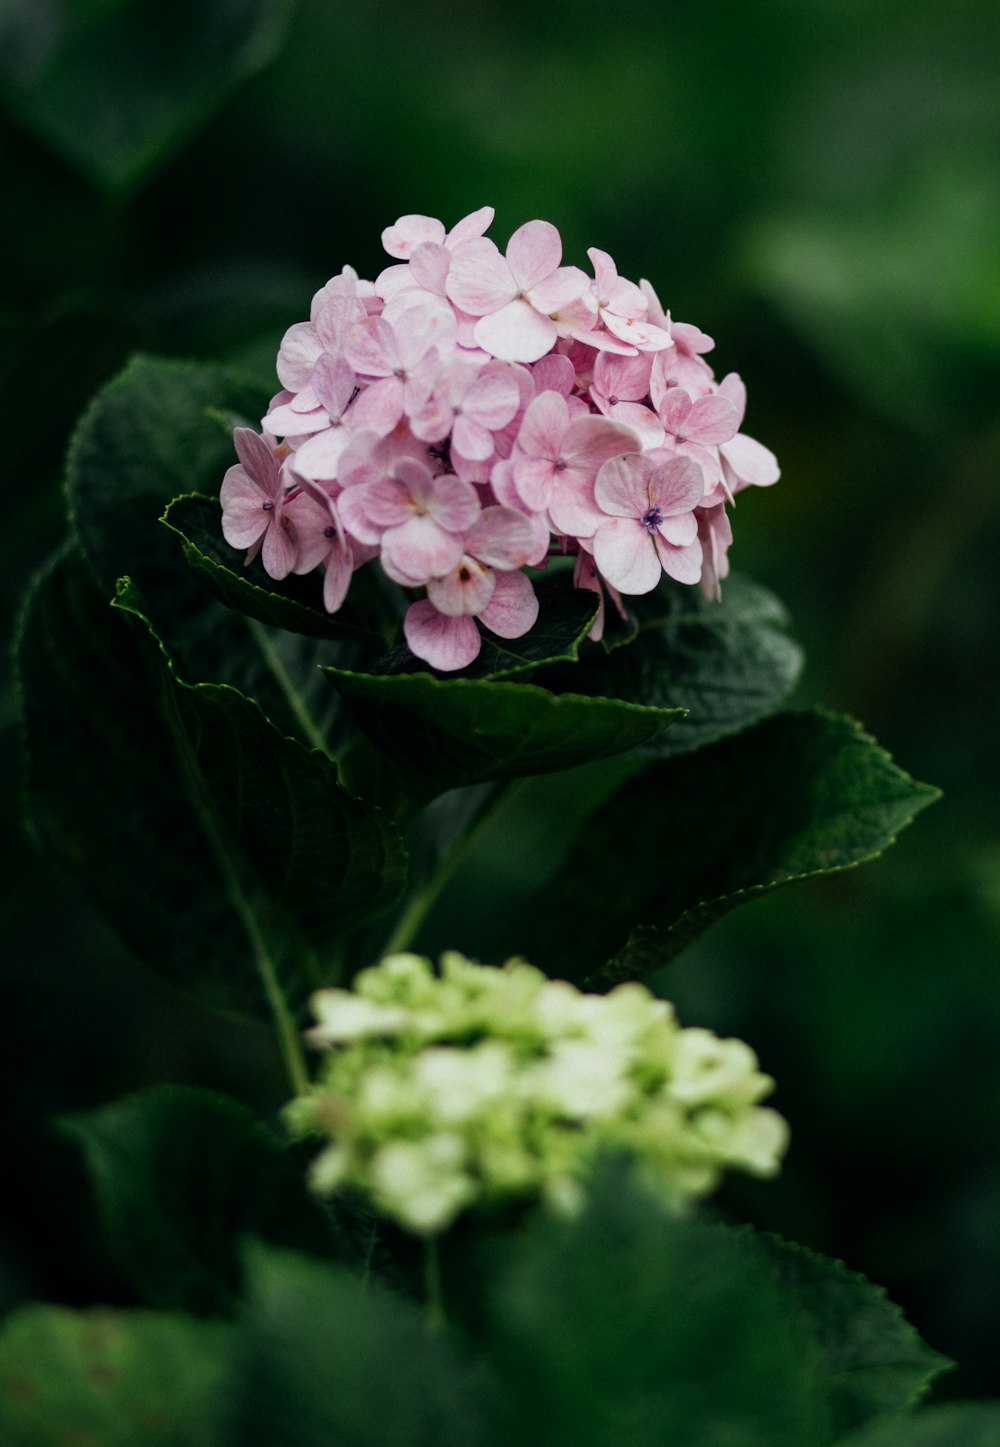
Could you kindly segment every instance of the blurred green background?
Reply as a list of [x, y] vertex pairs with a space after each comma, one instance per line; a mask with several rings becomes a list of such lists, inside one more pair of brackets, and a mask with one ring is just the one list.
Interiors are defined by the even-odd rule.
[[[351, 7], [328, 0], [4, 0], [0, 13], [0, 136], [4, 454], [11, 508], [0, 588], [10, 626], [32, 571], [63, 534], [60, 470], [68, 433], [89, 396], [135, 350], [234, 361], [268, 378], [284, 327], [305, 316], [312, 291], [348, 260], [369, 277], [381, 269], [380, 229], [410, 210], [454, 220], [486, 202], [497, 206], [497, 241], [531, 216], [556, 222], [574, 263], [594, 244], [610, 251], [627, 277], [649, 276], [672, 313], [717, 337], [716, 371], [740, 370], [751, 390], [747, 429], [777, 452], [785, 474], [777, 488], [739, 498], [733, 562], [786, 599], [810, 658], [799, 701], [823, 701], [860, 717], [906, 768], [946, 794], [878, 865], [773, 897], [729, 918], [661, 979], [686, 1021], [745, 1036], [780, 1083], [776, 1102], [793, 1124], [793, 1150], [779, 1182], [730, 1184], [722, 1208], [839, 1257], [886, 1285], [932, 1344], [961, 1362], [944, 1393], [997, 1392], [1000, 1348], [1000, 837], [996, 808], [1000, 511], [1000, 368], [1000, 9], [993, 0], [710, 0], [611, 10], [590, 0], [484, 9], [446, 0], [432, 9], [384, 0]], [[98, 1241], [81, 1173], [70, 1149], [42, 1121], [157, 1081], [189, 1081], [237, 1092], [272, 1109], [282, 1089], [265, 1035], [203, 1016], [141, 970], [21, 834], [15, 768], [5, 770], [3, 917], [7, 974], [7, 1186], [1, 1205], [0, 1306], [34, 1296], [76, 1302], [130, 1299]], [[4, 693], [5, 756], [17, 758], [13, 701]]]

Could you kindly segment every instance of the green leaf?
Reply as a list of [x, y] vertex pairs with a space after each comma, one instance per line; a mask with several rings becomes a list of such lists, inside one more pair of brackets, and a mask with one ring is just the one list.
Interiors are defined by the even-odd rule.
[[413, 779], [429, 781], [431, 792], [468, 784], [560, 770], [627, 751], [654, 738], [680, 717], [683, 711], [653, 708], [607, 699], [554, 694], [531, 684], [458, 678], [439, 678], [424, 674], [366, 675], [329, 667], [323, 669], [352, 711], [367, 738]]
[[194, 1088], [166, 1087], [126, 1098], [99, 1109], [63, 1117], [59, 1123], [82, 1147], [112, 1254], [148, 1305], [203, 1314], [230, 1313], [242, 1291], [241, 1238], [247, 1233], [318, 1255], [335, 1255], [338, 1247], [330, 1220], [307, 1190], [302, 1155], [275, 1139], [246, 1107], [222, 1095]]
[[660, 708], [684, 708], [688, 717], [646, 745], [646, 751], [662, 757], [688, 752], [740, 730], [773, 712], [793, 689], [802, 667], [802, 650], [787, 636], [788, 618], [782, 605], [766, 589], [737, 575], [724, 583], [722, 602], [708, 601], [700, 590], [664, 580], [650, 596], [626, 600], [637, 624], [636, 638], [606, 654], [596, 649], [585, 650], [577, 667], [548, 670], [537, 681], [555, 689], [624, 700]]
[[598, 1174], [582, 1213], [570, 1222], [539, 1212], [515, 1240], [496, 1240], [446, 1263], [445, 1296], [465, 1315], [484, 1353], [504, 1380], [510, 1425], [502, 1440], [558, 1447], [665, 1447], [817, 1447], [830, 1441], [824, 1399], [813, 1378], [813, 1350], [768, 1272], [742, 1239], [716, 1225], [672, 1218], [617, 1170]]
[[220, 602], [261, 622], [315, 638], [354, 639], [378, 648], [383, 640], [370, 621], [365, 623], [365, 602], [374, 603], [364, 585], [368, 575], [363, 573], [352, 581], [352, 598], [344, 610], [332, 615], [325, 611], [322, 601], [322, 579], [318, 572], [303, 576], [292, 574], [280, 582], [269, 579], [262, 569], [252, 574], [241, 572], [241, 556], [225, 542], [221, 530], [219, 501], [201, 494], [189, 494], [173, 499], [162, 520], [180, 540], [188, 566]]
[[0, 1336], [0, 1440], [12, 1447], [187, 1447], [224, 1447], [217, 1423], [225, 1398], [233, 1330], [225, 1324], [163, 1314], [101, 1310], [78, 1312], [51, 1306], [31, 1306], [8, 1319]]
[[18, 651], [28, 758], [26, 790], [30, 821], [44, 846], [77, 877], [90, 900], [143, 961], [217, 1008], [265, 1015], [283, 994], [297, 1007], [316, 982], [336, 973], [333, 952], [346, 931], [390, 906], [401, 888], [406, 859], [399, 838], [382, 817], [340, 788], [332, 761], [279, 734], [254, 703], [231, 687], [183, 682], [152, 637], [133, 589], [123, 588], [118, 607], [136, 614], [131, 626], [100, 599], [75, 554], [58, 560], [36, 587], [23, 622]]
[[370, 1284], [367, 1288], [345, 1272], [287, 1253], [255, 1248], [248, 1257], [252, 1304], [241, 1325], [239, 1363], [240, 1388], [227, 1440], [235, 1447], [322, 1447], [344, 1443], [380, 1447], [477, 1447], [487, 1441], [486, 1426], [493, 1404], [482, 1385], [483, 1371], [464, 1361], [449, 1336], [429, 1332], [425, 1317], [413, 1303]]
[[167, 8], [151, 0], [107, 0], [102, 4], [48, 6], [42, 23], [34, 0], [16, 0], [3, 20], [4, 60], [0, 69], [10, 105], [23, 123], [102, 187], [116, 191], [133, 184], [170, 155], [200, 127], [236, 86], [263, 68], [280, 46], [292, 7], [286, 0], [173, 1]]
[[977, 1401], [937, 1406], [877, 1424], [861, 1432], [840, 1440], [836, 1447], [1000, 1447], [1000, 1401]]
[[627, 780], [610, 801], [599, 807], [553, 879], [542, 885], [514, 947], [541, 966], [568, 979], [602, 987], [645, 975], [667, 963], [694, 938], [728, 911], [782, 885], [843, 869], [877, 856], [912, 817], [937, 797], [937, 790], [912, 780], [851, 720], [817, 711], [778, 716], [732, 738], [680, 758], [655, 762]]
[[926, 1392], [935, 1376], [952, 1364], [947, 1359], [925, 1344], [884, 1290], [842, 1264], [769, 1234], [755, 1237], [759, 1247], [817, 1345], [820, 1374], [828, 1392], [834, 1429], [838, 1434], [856, 1428], [873, 1418], [909, 1408]]
[[157, 524], [171, 500], [183, 492], [202, 491], [218, 494], [225, 471], [237, 461], [230, 432], [219, 422], [219, 410], [232, 412], [254, 426], [267, 407], [268, 393], [223, 368], [137, 355], [119, 375], [98, 392], [76, 428], [68, 454], [66, 484], [72, 526], [101, 590], [110, 597], [118, 577], [127, 570], [153, 599], [187, 570], [179, 566], [175, 539]]

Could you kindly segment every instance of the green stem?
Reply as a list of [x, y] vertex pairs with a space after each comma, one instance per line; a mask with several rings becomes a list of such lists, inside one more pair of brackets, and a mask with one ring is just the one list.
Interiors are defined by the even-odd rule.
[[425, 1272], [426, 1310], [428, 1327], [431, 1332], [440, 1331], [448, 1324], [444, 1308], [439, 1247], [437, 1237], [428, 1237], [425, 1242]]
[[306, 706], [301, 694], [295, 686], [269, 636], [265, 627], [255, 619], [247, 618], [248, 627], [263, 657], [288, 701], [289, 706], [304, 735], [312, 747], [328, 753], [326, 740]]
[[[179, 760], [187, 776], [188, 794], [213, 853], [225, 883], [227, 893], [244, 929], [264, 995], [272, 1015], [279, 1051], [291, 1086], [295, 1094], [303, 1094], [309, 1089], [310, 1081], [299, 1032], [279, 982], [277, 972], [255, 913], [243, 886], [196, 760], [189, 735], [181, 717], [178, 695], [171, 680], [164, 675], [162, 685], [173, 734], [178, 746]], [[178, 681], [177, 688], [190, 687]]]
[[525, 784], [525, 779], [518, 779], [500, 786], [478, 816], [449, 852], [444, 853], [426, 882], [412, 894], [383, 948], [383, 954], [388, 955], [406, 950], [410, 948], [427, 916], [455, 869], [466, 853], [475, 834], [503, 798], [509, 797], [514, 791]]

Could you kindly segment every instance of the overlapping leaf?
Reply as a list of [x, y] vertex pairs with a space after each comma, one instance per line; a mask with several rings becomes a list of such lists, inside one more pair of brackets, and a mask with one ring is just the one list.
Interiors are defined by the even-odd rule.
[[742, 1241], [715, 1224], [670, 1218], [616, 1170], [593, 1183], [585, 1209], [571, 1222], [540, 1214], [514, 1239], [471, 1250], [444, 1279], [488, 1359], [502, 1375], [509, 1423], [504, 1442], [544, 1442], [549, 1447], [604, 1447], [612, 1442], [638, 1447], [702, 1447], [719, 1442], [747, 1447], [824, 1447], [830, 1441], [825, 1393], [814, 1372], [815, 1351], [769, 1272]]
[[27, 787], [29, 814], [37, 834], [59, 862], [76, 874], [88, 897], [142, 959], [213, 1005], [264, 1014], [269, 992], [278, 987], [295, 1003], [334, 969], [333, 952], [347, 930], [391, 905], [403, 883], [404, 855], [399, 839], [381, 816], [340, 789], [332, 761], [279, 734], [253, 702], [229, 686], [182, 682], [150, 633], [134, 590], [123, 588], [118, 609], [133, 612], [132, 626], [97, 595], [77, 557], [61, 558], [37, 586], [21, 632], [19, 658], [29, 757]]
[[551, 688], [624, 700], [661, 708], [684, 708], [688, 714], [677, 726], [649, 741], [645, 750], [662, 758], [688, 752], [740, 730], [773, 712], [792, 691], [802, 666], [802, 651], [788, 635], [788, 618], [782, 605], [765, 588], [735, 575], [724, 582], [722, 602], [706, 599], [699, 589], [663, 580], [653, 594], [626, 600], [638, 626], [635, 638], [607, 654], [597, 648], [586, 651], [577, 667], [546, 670], [536, 680]]
[[292, 574], [279, 582], [270, 579], [259, 566], [251, 573], [240, 571], [240, 556], [226, 543], [221, 533], [219, 502], [198, 493], [174, 498], [162, 520], [178, 537], [189, 567], [220, 602], [259, 621], [311, 637], [358, 640], [377, 650], [382, 642], [377, 629], [379, 600], [373, 596], [374, 589], [365, 588], [371, 569], [361, 574], [352, 583], [352, 596], [344, 610], [332, 615], [326, 612], [322, 603], [322, 580], [318, 572], [305, 576]]
[[627, 751], [654, 738], [683, 714], [679, 711], [569, 694], [558, 696], [534, 685], [503, 681], [436, 678], [426, 674], [364, 675], [327, 667], [326, 672], [355, 715], [365, 733], [403, 771], [429, 780], [440, 790], [489, 780], [550, 772]]
[[795, 1305], [803, 1325], [817, 1345], [817, 1371], [827, 1390], [833, 1426], [838, 1435], [870, 1420], [910, 1408], [926, 1391], [935, 1377], [949, 1365], [948, 1359], [935, 1352], [922, 1340], [884, 1290], [842, 1264], [774, 1236], [761, 1235], [754, 1238], [785, 1293]]
[[692, 755], [658, 761], [632, 777], [593, 816], [574, 849], [537, 898], [516, 947], [553, 973], [597, 986], [640, 977], [665, 964], [692, 939], [730, 910], [782, 884], [843, 869], [878, 855], [914, 814], [937, 798], [937, 791], [910, 779], [853, 721], [821, 712], [782, 715]]
[[298, 1153], [275, 1139], [246, 1107], [224, 1096], [198, 1089], [169, 1087], [124, 1099], [96, 1110], [64, 1117], [60, 1124], [82, 1147], [112, 1254], [148, 1305], [203, 1314], [230, 1314], [242, 1292], [241, 1241], [246, 1233], [319, 1255], [335, 1255], [338, 1244], [329, 1218], [305, 1187], [305, 1164]]
[[234, 1447], [329, 1447], [337, 1442], [383, 1447], [486, 1447], [487, 1442], [500, 1446], [488, 1427], [497, 1401], [484, 1390], [483, 1370], [473, 1366], [450, 1337], [430, 1332], [417, 1305], [351, 1278], [347, 1273], [288, 1253], [255, 1249], [248, 1260], [251, 1307], [242, 1324], [237, 1360], [237, 1378], [228, 1441]]

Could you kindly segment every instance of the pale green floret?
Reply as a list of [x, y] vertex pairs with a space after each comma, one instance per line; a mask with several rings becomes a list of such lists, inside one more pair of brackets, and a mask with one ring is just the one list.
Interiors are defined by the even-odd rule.
[[450, 951], [436, 973], [429, 960], [410, 954], [398, 954], [359, 974], [354, 990], [320, 990], [311, 1003], [318, 1022], [306, 1038], [326, 1051], [315, 1087], [287, 1107], [286, 1120], [293, 1134], [327, 1140], [312, 1167], [311, 1186], [324, 1195], [348, 1186], [366, 1193], [377, 1210], [417, 1234], [436, 1235], [466, 1209], [539, 1199], [563, 1214], [580, 1208], [591, 1163], [604, 1151], [623, 1151], [635, 1159], [643, 1177], [669, 1208], [678, 1212], [716, 1187], [727, 1166], [765, 1176], [775, 1173], [787, 1144], [787, 1126], [778, 1114], [757, 1104], [773, 1087], [749, 1047], [739, 1040], [721, 1040], [706, 1030], [680, 1028], [672, 1007], [638, 984], [623, 984], [605, 996], [585, 994], [517, 959], [500, 968], [476, 964]]

